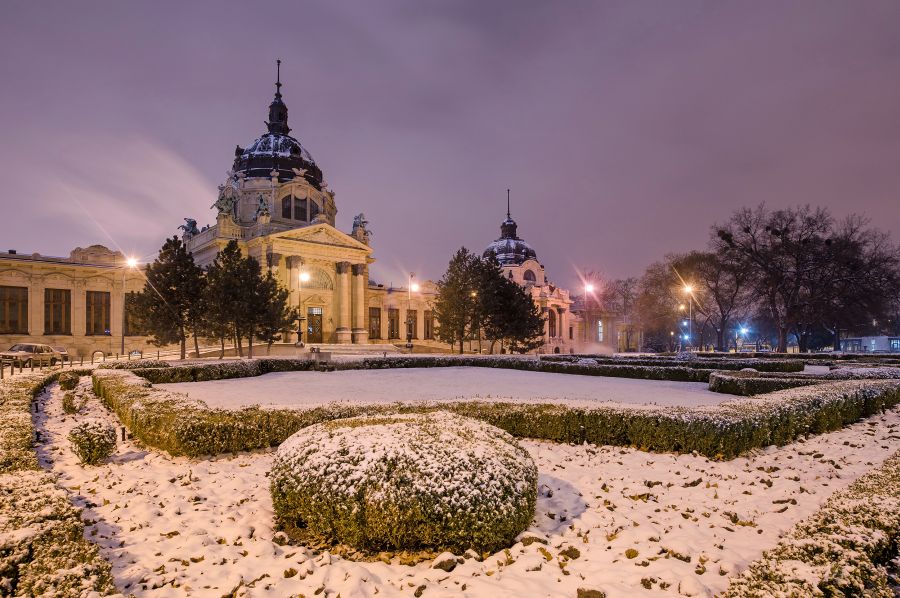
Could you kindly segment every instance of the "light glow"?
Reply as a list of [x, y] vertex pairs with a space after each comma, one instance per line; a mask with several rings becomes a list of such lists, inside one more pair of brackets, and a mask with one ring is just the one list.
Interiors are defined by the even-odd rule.
[[302, 282], [308, 282], [310, 279], [310, 274], [307, 272], [301, 272], [299, 275], [299, 280]]
[[130, 268], [134, 268], [137, 266], [138, 262], [136, 258], [132, 257], [128, 257], [126, 260], [126, 265]]
[[746, 335], [749, 331], [749, 329], [745, 327], [741, 327], [740, 332], [742, 335]]
[[584, 288], [586, 293], [592, 293], [594, 290], [594, 285], [589, 283], [587, 284], [586, 284]]
[[418, 283], [412, 283], [410, 288], [412, 292], [419, 292], [420, 288]]
[[693, 291], [693, 287], [690, 285], [685, 285], [684, 288], [684, 292], [688, 294], [691, 294]]

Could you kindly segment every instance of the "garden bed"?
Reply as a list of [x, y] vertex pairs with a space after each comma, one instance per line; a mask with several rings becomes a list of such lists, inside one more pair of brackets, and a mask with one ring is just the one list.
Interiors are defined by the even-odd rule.
[[[608, 405], [587, 408], [543, 403], [464, 401], [375, 405], [348, 403], [289, 410], [249, 408], [240, 410], [213, 409], [187, 396], [155, 388], [129, 371], [99, 370], [93, 373], [93, 387], [134, 435], [149, 446], [176, 454], [195, 456], [275, 446], [304, 426], [343, 417], [372, 414], [421, 412], [443, 409], [492, 423], [515, 436], [567, 442], [635, 446], [649, 451], [696, 452], [712, 458], [729, 459], [755, 448], [787, 444], [801, 436], [832, 431], [900, 403], [900, 381], [843, 381], [781, 391], [746, 399], [731, 400], [712, 407], [671, 407]], [[175, 367], [149, 371], [170, 371]]]
[[115, 592], [110, 573], [110, 565], [99, 554], [96, 546], [85, 539], [80, 510], [70, 505], [66, 492], [57, 487], [54, 476], [40, 470], [33, 442], [35, 434], [32, 422], [32, 403], [35, 396], [56, 379], [58, 372], [19, 375], [0, 384], [0, 596], [31, 596], [40, 595], [75, 596], [96, 592], [106, 595]]

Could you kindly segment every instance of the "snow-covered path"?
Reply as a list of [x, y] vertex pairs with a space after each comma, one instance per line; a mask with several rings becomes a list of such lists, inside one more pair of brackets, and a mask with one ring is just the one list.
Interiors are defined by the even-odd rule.
[[[34, 422], [45, 436], [39, 452], [43, 464], [60, 474], [59, 483], [70, 491], [74, 502], [85, 509], [88, 537], [101, 546], [121, 591], [139, 596], [225, 596], [286, 596], [299, 594], [329, 598], [419, 596], [518, 597], [574, 597], [578, 588], [602, 590], [609, 598], [666, 593], [705, 596], [725, 589], [729, 577], [776, 543], [780, 534], [811, 513], [831, 494], [881, 462], [900, 447], [900, 412], [895, 410], [837, 432], [723, 463], [689, 455], [652, 454], [618, 447], [573, 446], [523, 440], [538, 465], [540, 490], [535, 522], [528, 532], [540, 540], [516, 545], [483, 561], [467, 560], [449, 573], [420, 565], [351, 562], [332, 555], [274, 543], [267, 474], [271, 463], [270, 451], [205, 460], [175, 459], [137, 448], [131, 441], [120, 442], [114, 457], [100, 467], [84, 468], [78, 465], [65, 437], [75, 422], [91, 416], [119, 424], [93, 397], [81, 415], [63, 416], [60, 390], [55, 386], [39, 398], [42, 407]], [[90, 394], [84, 378], [80, 389]]]
[[284, 407], [313, 405], [334, 402], [385, 402], [465, 399], [518, 400], [589, 403], [600, 401], [638, 404], [681, 405], [713, 405], [735, 397], [731, 395], [710, 392], [706, 383], [658, 381], [473, 367], [372, 369], [329, 372], [295, 372], [273, 373], [249, 378], [156, 385], [177, 392], [185, 393], [214, 407], [234, 408], [253, 404]]

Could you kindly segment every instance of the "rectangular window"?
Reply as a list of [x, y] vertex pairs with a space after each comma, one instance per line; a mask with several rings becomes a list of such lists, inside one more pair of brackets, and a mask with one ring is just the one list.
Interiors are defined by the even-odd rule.
[[125, 336], [142, 336], [147, 334], [136, 314], [136, 308], [137, 292], [130, 292], [125, 295]]
[[45, 325], [45, 334], [50, 335], [71, 335], [71, 291], [67, 289], [45, 289], [45, 290], [45, 315], [44, 319]]
[[573, 340], [573, 327], [570, 326], [569, 329], [569, 340]]
[[294, 219], [301, 221], [307, 221], [307, 199], [294, 198]]
[[86, 335], [110, 335], [110, 293], [99, 291], [86, 291]]
[[0, 286], [0, 334], [28, 334], [28, 289], [25, 287], [16, 287]]
[[425, 310], [423, 315], [424, 321], [424, 340], [433, 340], [434, 337], [433, 320], [432, 310]]
[[400, 338], [399, 327], [399, 309], [393, 308], [388, 308], [389, 339], [396, 339]]
[[890, 348], [891, 352], [900, 352], [900, 338], [894, 338], [890, 339]]
[[407, 334], [407, 339], [417, 339], [417, 310], [407, 310], [406, 330]]
[[281, 199], [282, 205], [282, 210], [281, 214], [282, 218], [287, 219], [291, 219], [292, 201], [292, 196], [287, 196]]
[[369, 339], [381, 339], [381, 309], [377, 307], [369, 307]]

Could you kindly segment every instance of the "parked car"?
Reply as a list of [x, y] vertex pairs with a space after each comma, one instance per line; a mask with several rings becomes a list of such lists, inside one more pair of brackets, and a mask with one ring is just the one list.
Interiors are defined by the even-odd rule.
[[20, 343], [12, 346], [8, 351], [0, 353], [0, 359], [24, 367], [34, 365], [54, 365], [58, 362], [62, 362], [63, 358], [61, 354], [49, 345]]
[[59, 354], [59, 358], [61, 363], [71, 362], [72, 360], [71, 356], [68, 352], [66, 348], [61, 346], [53, 346], [52, 348], [55, 352]]

